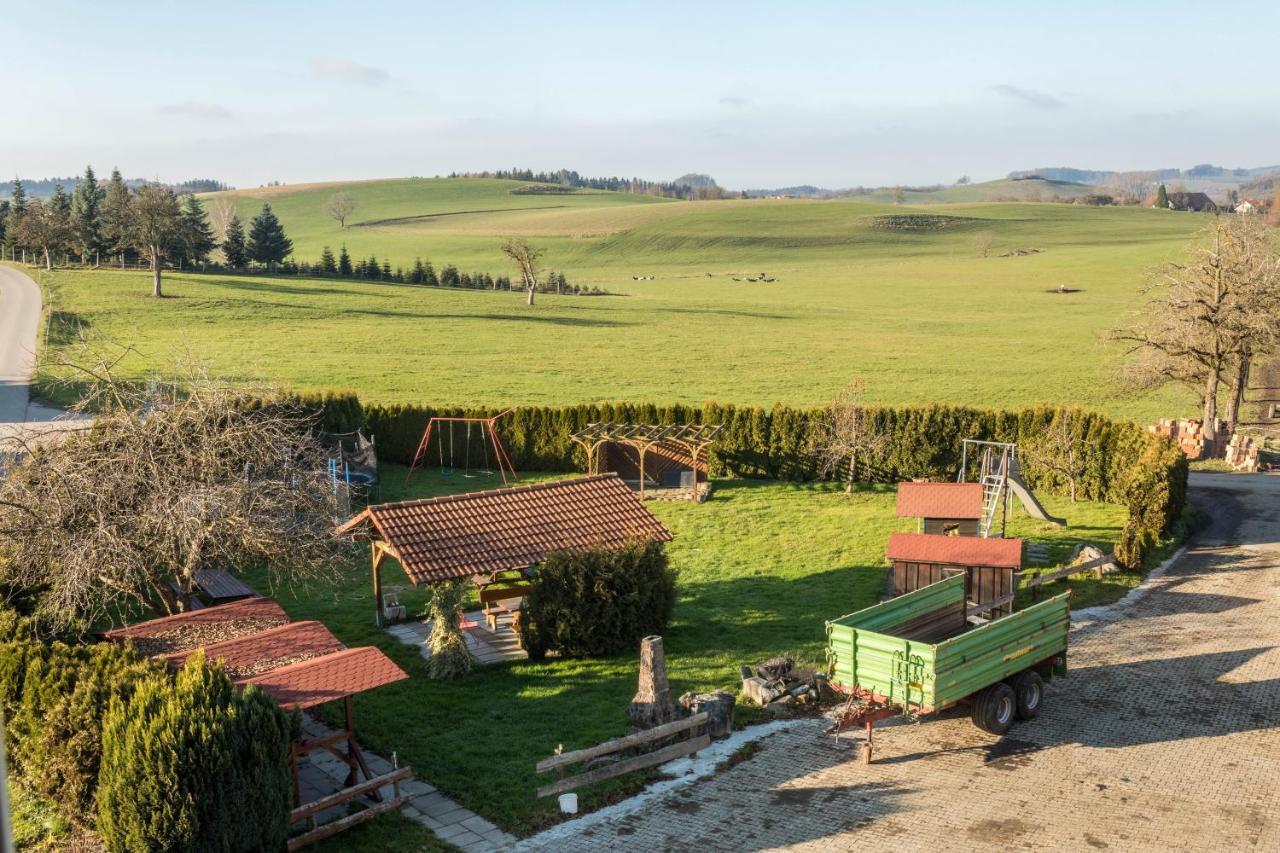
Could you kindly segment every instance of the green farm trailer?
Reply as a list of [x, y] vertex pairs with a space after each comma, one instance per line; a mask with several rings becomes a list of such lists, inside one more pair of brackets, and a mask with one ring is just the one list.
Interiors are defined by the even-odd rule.
[[1010, 614], [972, 625], [963, 574], [956, 575], [827, 623], [828, 661], [832, 685], [851, 698], [843, 723], [866, 724], [868, 737], [866, 757], [869, 762], [871, 723], [898, 714], [928, 714], [971, 700], [973, 722], [985, 731], [1001, 735], [1017, 720], [1036, 717], [1043, 697], [1043, 682], [1065, 673], [1069, 625], [1068, 594], [1063, 594]]

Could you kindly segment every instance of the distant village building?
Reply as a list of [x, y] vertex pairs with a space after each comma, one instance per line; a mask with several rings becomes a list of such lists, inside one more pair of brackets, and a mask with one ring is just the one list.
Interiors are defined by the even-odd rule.
[[1205, 192], [1169, 192], [1167, 196], [1169, 209], [1182, 211], [1205, 212], [1216, 213], [1220, 209]]
[[1244, 199], [1234, 207], [1234, 212], [1241, 214], [1260, 214], [1266, 211], [1266, 203], [1257, 199]]

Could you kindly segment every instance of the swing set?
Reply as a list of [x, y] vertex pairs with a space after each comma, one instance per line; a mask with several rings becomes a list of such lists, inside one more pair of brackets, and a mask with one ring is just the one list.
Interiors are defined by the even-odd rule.
[[[508, 410], [489, 418], [463, 417], [431, 417], [405, 478], [405, 485], [409, 485], [414, 471], [427, 457], [431, 439], [435, 434], [441, 477], [452, 477], [461, 466], [463, 477], [492, 476], [495, 472], [490, 466], [490, 449], [493, 454], [494, 464], [505, 485], [518, 477], [496, 431], [496, 422], [512, 410]], [[472, 468], [472, 440], [473, 432], [477, 435], [483, 464]], [[459, 442], [456, 433], [460, 428], [465, 433]], [[458, 454], [459, 446], [462, 452], [460, 466]], [[445, 448], [448, 444], [447, 462]]]

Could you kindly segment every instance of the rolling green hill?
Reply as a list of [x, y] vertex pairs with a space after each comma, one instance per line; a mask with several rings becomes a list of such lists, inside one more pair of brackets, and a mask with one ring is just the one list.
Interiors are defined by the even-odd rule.
[[[1145, 270], [1181, 251], [1204, 218], [1165, 211], [1044, 204], [890, 205], [847, 200], [753, 200], [674, 202], [608, 193], [545, 196], [512, 194], [513, 181], [415, 180], [346, 185], [362, 206], [344, 231], [319, 210], [335, 186], [292, 187], [232, 194], [247, 210], [269, 198], [305, 258], [344, 241], [355, 256], [377, 255], [407, 266], [416, 255], [472, 271], [511, 272], [498, 248], [502, 235], [523, 233], [546, 250], [545, 265], [567, 273], [571, 281], [629, 294], [612, 297], [543, 296], [529, 309], [519, 294], [425, 288], [387, 283], [281, 277], [173, 274], [166, 289], [175, 298], [149, 301], [145, 273], [55, 272], [51, 281], [62, 324], [81, 324], [95, 335], [136, 344], [140, 354], [125, 364], [136, 374], [164, 367], [184, 348], [209, 360], [212, 371], [244, 382], [263, 380], [302, 389], [352, 388], [373, 400], [473, 403], [558, 403], [628, 399], [820, 404], [852, 377], [864, 377], [872, 400], [900, 403], [946, 402], [1011, 407], [1040, 402], [1077, 404], [1143, 419], [1184, 412], [1188, 402], [1173, 391], [1138, 397], [1117, 396], [1111, 381], [1119, 356], [1100, 336], [1137, 304]], [[977, 257], [977, 236], [990, 232], [992, 256]], [[747, 282], [762, 271], [776, 282]], [[1061, 284], [1080, 292], [1050, 293]]]
[[[1038, 178], [1010, 179], [1006, 178], [985, 182], [951, 186], [936, 190], [921, 190], [903, 189], [904, 202], [908, 204], [972, 203], [989, 202], [1049, 202], [1072, 199], [1100, 191], [1098, 187], [1069, 181]], [[850, 198], [887, 203], [895, 201], [896, 191], [892, 188], [878, 188], [868, 192], [851, 194]]]

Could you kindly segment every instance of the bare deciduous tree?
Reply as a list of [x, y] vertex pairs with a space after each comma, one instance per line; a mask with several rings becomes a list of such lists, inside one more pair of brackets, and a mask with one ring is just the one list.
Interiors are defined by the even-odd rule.
[[207, 209], [209, 222], [213, 230], [213, 237], [220, 246], [225, 239], [228, 226], [237, 213], [236, 205], [230, 197], [225, 195], [218, 195], [212, 200]]
[[52, 270], [52, 258], [54, 253], [67, 245], [74, 233], [69, 219], [53, 205], [38, 199], [32, 199], [17, 223], [16, 238], [18, 243], [40, 249], [43, 254], [46, 269]]
[[864, 461], [868, 455], [881, 452], [887, 444], [887, 438], [877, 430], [864, 404], [865, 384], [861, 379], [855, 379], [844, 386], [826, 408], [817, 432], [816, 447], [822, 463], [823, 476], [835, 476], [842, 471], [847, 493], [852, 493], [860, 456]]
[[1087, 444], [1076, 432], [1076, 419], [1072, 413], [1064, 412], [1053, 419], [1047, 430], [1024, 441], [1018, 446], [1018, 453], [1026, 461], [1035, 466], [1053, 473], [1067, 484], [1072, 502], [1077, 500], [1078, 481], [1086, 474]]
[[[1113, 331], [1112, 337], [1129, 344], [1128, 376], [1140, 385], [1155, 386], [1182, 381], [1197, 387], [1202, 406], [1205, 436], [1216, 439], [1219, 391], [1222, 378], [1232, 370], [1246, 378], [1253, 358], [1274, 352], [1280, 337], [1280, 260], [1273, 233], [1254, 217], [1230, 215], [1217, 218], [1201, 243], [1193, 247], [1188, 262], [1166, 264], [1158, 270], [1148, 291], [1154, 294], [1133, 326]], [[1236, 413], [1244, 391], [1244, 382], [1234, 381], [1233, 394], [1239, 395], [1229, 410]]]
[[357, 207], [357, 202], [351, 195], [345, 192], [337, 192], [327, 200], [324, 207], [324, 212], [332, 218], [339, 222], [340, 228], [345, 228], [346, 220], [353, 214]]
[[326, 451], [309, 432], [306, 417], [283, 403], [251, 408], [237, 395], [191, 370], [181, 394], [152, 383], [146, 392], [114, 380], [112, 360], [103, 358], [82, 368], [94, 390], [89, 399], [101, 409], [92, 429], [72, 432], [54, 443], [28, 448], [29, 454], [0, 485], [0, 583], [17, 592], [36, 591], [40, 621], [58, 629], [83, 628], [123, 609], [140, 605], [174, 613], [190, 605], [198, 570], [215, 567], [237, 572], [252, 566], [266, 567], [274, 585], [329, 576], [346, 546], [330, 535], [336, 519], [336, 501], [326, 473]]
[[169, 187], [154, 183], [149, 183], [140, 188], [132, 202], [127, 227], [129, 244], [150, 263], [153, 280], [153, 297], [159, 298], [163, 296], [161, 279], [163, 263], [173, 248], [180, 232], [180, 208], [175, 194]]
[[974, 242], [975, 251], [978, 257], [985, 258], [989, 256], [994, 243], [995, 236], [993, 232], [988, 229], [975, 233]]
[[537, 278], [539, 270], [538, 262], [543, 254], [543, 250], [533, 247], [523, 238], [506, 238], [501, 247], [502, 252], [510, 258], [516, 266], [521, 279], [521, 283], [527, 294], [527, 304], [531, 306], [534, 304], [536, 290], [538, 282]]

